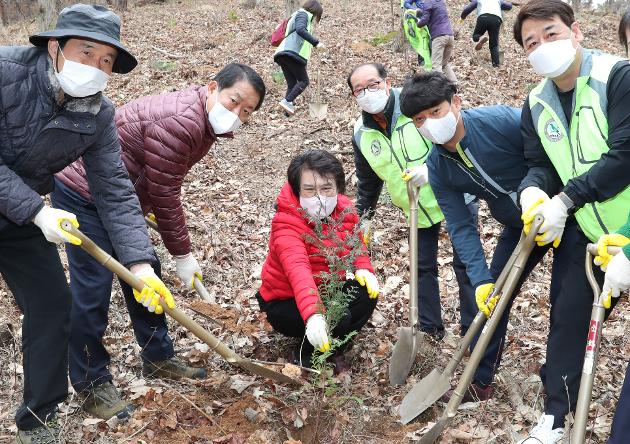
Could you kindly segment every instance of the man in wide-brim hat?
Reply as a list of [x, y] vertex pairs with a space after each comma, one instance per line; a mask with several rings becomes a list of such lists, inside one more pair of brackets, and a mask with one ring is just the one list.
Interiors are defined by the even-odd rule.
[[120, 18], [104, 7], [78, 4], [64, 9], [60, 14], [55, 29], [30, 37], [34, 47], [0, 47], [0, 274], [8, 286], [23, 314], [22, 339], [24, 382], [23, 402], [16, 412], [17, 443], [60, 443], [59, 426], [55, 418], [56, 406], [67, 398], [68, 341], [70, 325], [71, 296], [55, 244], [69, 242], [78, 245], [80, 240], [61, 229], [61, 221], [67, 219], [77, 226], [75, 214], [49, 207], [42, 198], [53, 190], [53, 175], [82, 156], [95, 204], [112, 241], [119, 260], [147, 284], [144, 291], [135, 293], [136, 299], [152, 311], [160, 313], [164, 310], [158, 303], [161, 295], [169, 307], [174, 307], [173, 297], [150, 267], [155, 258], [137, 198], [122, 162], [114, 117], [114, 106], [102, 93], [112, 72], [129, 73], [138, 63], [120, 41]]

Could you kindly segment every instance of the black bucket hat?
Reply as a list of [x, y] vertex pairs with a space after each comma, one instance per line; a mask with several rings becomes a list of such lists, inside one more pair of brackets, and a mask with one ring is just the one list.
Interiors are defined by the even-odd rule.
[[113, 68], [113, 72], [125, 74], [137, 67], [137, 59], [120, 43], [120, 28], [121, 22], [119, 16], [105, 7], [98, 5], [75, 4], [62, 10], [58, 17], [55, 29], [30, 36], [29, 41], [36, 46], [45, 46], [50, 38], [83, 37], [113, 46], [119, 50]]

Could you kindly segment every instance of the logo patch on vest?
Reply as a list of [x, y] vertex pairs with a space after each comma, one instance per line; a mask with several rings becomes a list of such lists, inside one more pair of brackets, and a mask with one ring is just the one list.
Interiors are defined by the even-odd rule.
[[371, 151], [374, 156], [379, 156], [381, 152], [381, 145], [379, 140], [374, 140], [371, 145]]
[[564, 137], [557, 123], [553, 119], [549, 119], [545, 125], [545, 135], [550, 142], [558, 142]]

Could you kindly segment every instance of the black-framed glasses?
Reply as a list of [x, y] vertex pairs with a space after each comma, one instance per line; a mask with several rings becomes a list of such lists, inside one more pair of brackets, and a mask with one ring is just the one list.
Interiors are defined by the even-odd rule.
[[365, 87], [364, 88], [360, 88], [352, 91], [352, 95], [356, 98], [360, 98], [364, 96], [366, 92], [366, 90], [372, 92], [378, 91], [380, 89], [379, 86], [384, 80], [382, 79], [371, 83]]

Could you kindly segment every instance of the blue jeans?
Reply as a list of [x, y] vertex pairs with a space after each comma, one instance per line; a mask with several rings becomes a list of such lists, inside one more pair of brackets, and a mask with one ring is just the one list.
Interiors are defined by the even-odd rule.
[[611, 429], [611, 433], [607, 442], [607, 444], [622, 444], [627, 443], [627, 436], [630, 436], [630, 366], [628, 366], [618, 402], [616, 408]]
[[[65, 243], [69, 263], [72, 300], [69, 357], [70, 381], [78, 393], [113, 379], [108, 369], [110, 357], [102, 343], [104, 332], [107, 326], [113, 275], [110, 271], [96, 261], [80, 247]], [[148, 361], [159, 361], [170, 359], [174, 354], [172, 342], [169, 336], [164, 315], [157, 315], [150, 312], [135, 300], [131, 287], [121, 281], [120, 283], [137, 341], [141, 348], [141, 359]], [[55, 179], [55, 189], [51, 195], [52, 206], [74, 213], [79, 221], [81, 231], [106, 252], [116, 258], [114, 248], [98, 214], [95, 205]], [[152, 265], [157, 275], [161, 276], [158, 258]]]

